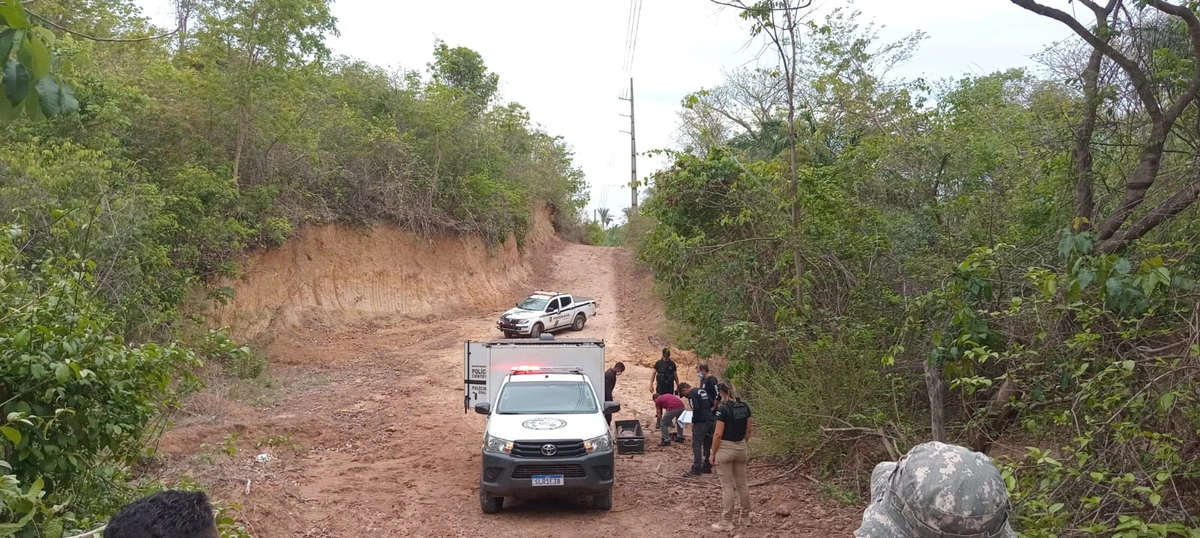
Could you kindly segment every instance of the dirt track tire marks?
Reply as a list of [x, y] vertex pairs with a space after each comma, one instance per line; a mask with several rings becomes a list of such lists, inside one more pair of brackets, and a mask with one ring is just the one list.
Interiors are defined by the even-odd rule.
[[[328, 382], [313, 387], [296, 380], [273, 405], [247, 406], [230, 403], [217, 421], [185, 421], [164, 439], [164, 449], [175, 467], [211, 484], [216, 499], [243, 505], [240, 517], [258, 538], [309, 536], [402, 536], [561, 535], [567, 528], [575, 536], [640, 535], [681, 531], [716, 536], [708, 527], [719, 510], [719, 486], [715, 475], [682, 479], [691, 462], [691, 446], [660, 447], [647, 380], [659, 340], [642, 311], [622, 306], [631, 254], [620, 249], [567, 245], [531, 287], [551, 287], [598, 299], [603, 307], [581, 331], [561, 334], [555, 338], [604, 338], [608, 366], [620, 361], [627, 365], [613, 396], [623, 405], [615, 420], [638, 419], [646, 429], [647, 454], [618, 457], [611, 511], [593, 510], [591, 499], [505, 502], [497, 514], [483, 514], [479, 493], [480, 445], [485, 418], [462, 409], [462, 342], [468, 339], [499, 339], [494, 321], [499, 312], [470, 314], [425, 322], [404, 319], [370, 326], [295, 328], [277, 335], [270, 351], [275, 373], [299, 380], [320, 376]], [[763, 512], [773, 512], [776, 506], [790, 506], [791, 519], [762, 514], [745, 536], [824, 536], [850, 533], [853, 511], [823, 510], [806, 487], [791, 488], [786, 485], [753, 492]], [[215, 445], [234, 428], [243, 429], [243, 450], [213, 466], [197, 463], [200, 442]], [[285, 428], [307, 450], [291, 456], [274, 447], [254, 447], [255, 439], [269, 438]], [[276, 458], [264, 466], [252, 462], [254, 453], [275, 452]], [[252, 477], [253, 489], [248, 497], [242, 492], [243, 477]], [[680, 363], [680, 378], [688, 378], [691, 365]], [[823, 513], [804, 516], [805, 507], [815, 507]]]

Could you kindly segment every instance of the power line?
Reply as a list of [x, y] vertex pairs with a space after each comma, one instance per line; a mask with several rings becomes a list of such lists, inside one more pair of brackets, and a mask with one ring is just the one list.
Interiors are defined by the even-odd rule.
[[636, 13], [635, 23], [633, 31], [633, 40], [629, 55], [628, 67], [627, 71], [632, 72], [633, 68], [640, 25], [640, 17], [643, 4], [641, 0], [638, 0], [637, 15]]

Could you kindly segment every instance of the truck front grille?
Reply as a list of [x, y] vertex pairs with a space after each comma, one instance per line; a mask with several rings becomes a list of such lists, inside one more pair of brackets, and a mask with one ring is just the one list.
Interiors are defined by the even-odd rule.
[[585, 471], [582, 465], [578, 464], [568, 464], [564, 465], [517, 465], [513, 471], [512, 478], [519, 479], [529, 479], [536, 475], [547, 475], [560, 474], [567, 478], [581, 478], [585, 477]]
[[[516, 457], [543, 458], [578, 457], [587, 454], [582, 440], [568, 440], [564, 441], [515, 441], [511, 454]], [[548, 455], [543, 449], [546, 445], [554, 445], [554, 450]]]

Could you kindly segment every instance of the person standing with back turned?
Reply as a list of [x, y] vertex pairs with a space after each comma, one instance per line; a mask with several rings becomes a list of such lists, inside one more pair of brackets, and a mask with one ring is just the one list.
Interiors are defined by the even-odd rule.
[[670, 349], [667, 347], [662, 350], [662, 358], [657, 361], [653, 367], [651, 390], [654, 398], [662, 394], [674, 393], [676, 386], [679, 382], [676, 363], [670, 357]]
[[690, 401], [692, 409], [692, 429], [693, 467], [688, 471], [689, 475], [709, 474], [713, 471], [710, 461], [715, 420], [712, 402], [715, 395], [708, 394], [704, 387], [692, 387], [687, 383], [681, 383], [679, 387], [680, 394]]
[[[621, 362], [617, 362], [613, 367], [605, 371], [604, 376], [605, 385], [604, 394], [605, 402], [614, 401], [613, 394], [618, 376], [622, 374], [625, 370], [625, 365]], [[612, 415], [605, 412], [606, 422], [611, 426]]]
[[746, 441], [752, 430], [751, 412], [749, 406], [734, 396], [732, 388], [726, 380], [717, 386], [724, 402], [715, 412], [716, 424], [710, 464], [716, 467], [722, 490], [722, 519], [711, 527], [718, 531], [728, 531], [734, 528], [733, 506], [735, 491], [739, 499], [741, 511], [736, 523], [745, 526], [750, 525], [750, 499], [746, 476], [748, 455]]

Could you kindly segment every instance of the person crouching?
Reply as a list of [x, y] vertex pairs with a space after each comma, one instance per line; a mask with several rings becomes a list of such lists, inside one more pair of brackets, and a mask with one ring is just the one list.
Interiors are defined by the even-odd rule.
[[[684, 402], [674, 394], [664, 393], [655, 398], [656, 420], [661, 431], [661, 446], [669, 446], [672, 440], [683, 442], [684, 434], [682, 424], [677, 422], [685, 408]], [[676, 426], [679, 435], [668, 435], [672, 424]]]

